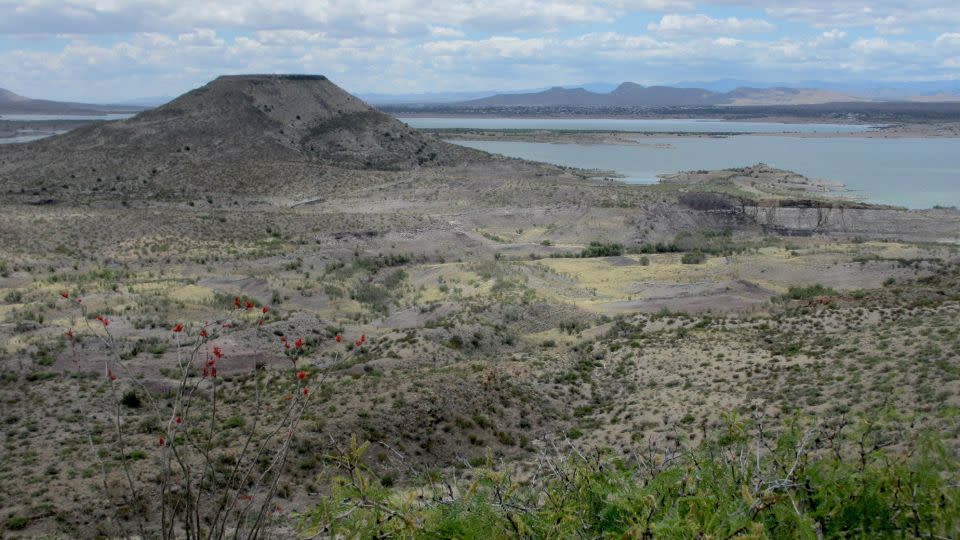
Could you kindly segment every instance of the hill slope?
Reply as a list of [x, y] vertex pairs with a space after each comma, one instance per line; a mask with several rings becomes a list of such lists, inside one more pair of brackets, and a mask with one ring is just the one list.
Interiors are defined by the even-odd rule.
[[417, 167], [453, 164], [480, 154], [431, 139], [347, 93], [322, 76], [278, 75], [223, 76], [166, 104], [123, 121], [107, 122], [80, 128], [67, 134], [25, 145], [10, 145], [0, 149], [0, 187], [9, 192], [26, 189], [140, 192], [178, 192], [208, 191], [262, 193], [308, 176], [321, 174], [326, 169], [410, 170]]
[[0, 114], [44, 114], [67, 115], [102, 115], [112, 113], [134, 113], [142, 111], [144, 107], [132, 105], [108, 105], [62, 102], [47, 100], [33, 99], [19, 95], [6, 89], [0, 88]]

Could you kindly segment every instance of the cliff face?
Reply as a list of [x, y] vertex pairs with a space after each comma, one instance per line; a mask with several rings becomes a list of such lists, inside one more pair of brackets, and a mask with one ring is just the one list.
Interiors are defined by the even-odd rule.
[[841, 203], [834, 204], [817, 201], [782, 201], [776, 204], [761, 204], [718, 193], [691, 193], [680, 198], [681, 205], [702, 214], [705, 222], [715, 224], [718, 220], [724, 221], [729, 228], [758, 227], [767, 232], [792, 236], [827, 235], [839, 235], [921, 241], [934, 241], [960, 243], [960, 211], [948, 209], [910, 210], [892, 207]]
[[960, 242], [960, 212], [949, 210], [908, 210], [891, 208], [797, 207], [770, 207], [744, 206], [743, 213], [759, 225], [774, 232], [787, 235], [836, 234], [860, 236], [868, 238], [895, 238], [903, 240], [919, 240], [953, 242]]

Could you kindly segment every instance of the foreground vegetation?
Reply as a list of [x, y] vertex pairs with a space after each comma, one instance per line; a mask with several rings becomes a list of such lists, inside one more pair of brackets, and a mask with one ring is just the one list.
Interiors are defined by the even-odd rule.
[[[508, 466], [495, 467], [492, 460], [468, 473], [471, 478], [452, 483], [436, 478], [416, 492], [385, 489], [364, 466], [362, 458], [367, 446], [355, 443], [335, 459], [344, 474], [334, 478], [332, 494], [300, 519], [306, 535], [358, 538], [769, 538], [951, 538], [960, 533], [960, 465], [932, 433], [906, 433], [890, 417], [863, 419], [852, 426], [843, 420], [805, 428], [796, 420], [777, 433], [766, 432], [760, 418], [751, 423], [731, 419], [724, 429], [695, 451], [669, 453], [649, 447], [620, 460], [602, 453], [584, 455], [569, 443], [540, 454], [537, 471], [528, 478], [513, 474]], [[882, 450], [896, 444], [897, 450]]]

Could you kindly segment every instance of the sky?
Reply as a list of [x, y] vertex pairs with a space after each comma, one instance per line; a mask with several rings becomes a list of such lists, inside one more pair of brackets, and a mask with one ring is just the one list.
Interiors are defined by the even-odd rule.
[[0, 87], [29, 97], [94, 102], [116, 102], [135, 98], [177, 95], [226, 73], [322, 73], [352, 93], [404, 93], [524, 89], [595, 82], [658, 84], [733, 78], [761, 82], [842, 81], [919, 81], [960, 79], [960, 3], [956, 0], [738, 0], [587, 0], [0, 0]]

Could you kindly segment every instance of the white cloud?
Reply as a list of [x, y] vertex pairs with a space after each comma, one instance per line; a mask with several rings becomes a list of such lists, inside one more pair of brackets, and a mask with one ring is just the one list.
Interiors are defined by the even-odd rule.
[[5, 15], [0, 21], [0, 33], [60, 33], [185, 32], [197, 27], [225, 30], [284, 29], [322, 30], [341, 35], [358, 31], [394, 35], [430, 35], [434, 28], [445, 27], [459, 31], [459, 27], [491, 31], [529, 31], [555, 29], [563, 25], [611, 22], [628, 11], [662, 9], [669, 3], [665, 0], [602, 0], [590, 1], [568, 0], [328, 0], [313, 2], [293, 0], [144, 0], [108, 1], [100, 0], [0, 0], [0, 11]]
[[459, 30], [453, 28], [442, 26], [430, 26], [430, 32], [431, 36], [441, 38], [460, 37], [464, 37], [465, 33]]
[[812, 44], [815, 47], [819, 48], [840, 46], [846, 39], [849, 33], [836, 29], [830, 29], [832, 30], [825, 31], [818, 35], [814, 40]]
[[710, 17], [704, 14], [685, 15], [675, 14], [669, 14], [662, 17], [659, 22], [651, 23], [646, 27], [652, 32], [670, 35], [735, 34], [755, 32], [767, 32], [775, 29], [774, 25], [767, 21], [759, 19], [742, 19], [731, 17], [719, 19]]
[[[785, 80], [847, 78], [853, 73], [876, 78], [955, 78], [960, 48], [960, 13], [951, 0], [872, 0], [868, 2], [835, 0], [509, 0], [209, 0], [0, 0], [0, 86], [38, 97], [103, 100], [179, 93], [224, 73], [259, 72], [322, 72], [351, 90], [389, 92], [526, 88], [600, 80], [654, 83], [734, 77]], [[736, 6], [735, 16], [727, 16], [723, 9]]]
[[[868, 3], [856, 1], [788, 0], [743, 0], [743, 2], [764, 9], [768, 16], [806, 23], [818, 28], [848, 28], [871, 27], [879, 33], [888, 34], [903, 34], [916, 27], [947, 28], [954, 28], [960, 25], [960, 10], [956, 6], [955, 0], [872, 0]], [[711, 3], [728, 3], [723, 0], [702, 0]]]
[[948, 48], [960, 50], [960, 33], [956, 32], [952, 32], [948, 33], [944, 33], [938, 36], [934, 41], [934, 45], [939, 48]]

